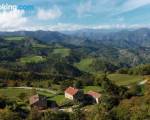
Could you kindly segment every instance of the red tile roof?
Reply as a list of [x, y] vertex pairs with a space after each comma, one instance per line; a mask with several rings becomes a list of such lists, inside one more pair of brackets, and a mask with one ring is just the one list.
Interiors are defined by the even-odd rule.
[[95, 98], [100, 98], [101, 96], [102, 95], [98, 93], [93, 91], [89, 91], [87, 94]]
[[73, 87], [68, 87], [65, 91], [65, 93], [67, 93], [73, 96], [74, 95], [80, 90]]

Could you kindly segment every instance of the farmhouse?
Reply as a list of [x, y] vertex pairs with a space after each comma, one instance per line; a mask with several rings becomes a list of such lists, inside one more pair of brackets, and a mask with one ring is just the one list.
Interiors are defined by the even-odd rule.
[[90, 91], [86, 94], [89, 95], [93, 100], [93, 102], [99, 103], [100, 102], [101, 94], [98, 93], [93, 91]]
[[37, 94], [32, 96], [29, 98], [29, 101], [30, 105], [33, 109], [33, 107], [38, 109], [41, 110], [47, 108], [47, 98], [44, 96]]
[[65, 98], [67, 98], [71, 100], [79, 99], [77, 98], [82, 94], [80, 90], [73, 87], [68, 87], [65, 91]]

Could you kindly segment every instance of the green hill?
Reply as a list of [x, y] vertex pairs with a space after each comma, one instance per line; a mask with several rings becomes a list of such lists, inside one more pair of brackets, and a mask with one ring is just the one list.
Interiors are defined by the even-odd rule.
[[94, 72], [94, 70], [91, 66], [91, 65], [93, 62], [94, 58], [83, 58], [85, 59], [81, 59], [81, 61], [77, 63], [75, 63], [75, 66], [79, 69], [86, 72]]
[[7, 36], [3, 37], [5, 40], [10, 41], [20, 41], [25, 39], [25, 37], [21, 36]]

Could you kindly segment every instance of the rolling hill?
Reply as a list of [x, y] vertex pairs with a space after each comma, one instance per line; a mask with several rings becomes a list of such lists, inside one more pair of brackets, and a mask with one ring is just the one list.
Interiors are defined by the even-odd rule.
[[[3, 61], [3, 66], [5, 63], [5, 61], [12, 63], [13, 62], [20, 66], [26, 66], [25, 70], [29, 70], [33, 71], [34, 70], [38, 72], [48, 72], [53, 74], [59, 73], [63, 74], [64, 69], [71, 69], [75, 72], [69, 74], [81, 75], [81, 71], [84, 72], [92, 72], [108, 70], [109, 71], [115, 71], [123, 67], [131, 67], [136, 65], [149, 63], [150, 59], [150, 30], [145, 28], [141, 29], [133, 30], [85, 30], [73, 31], [69, 32], [69, 31], [65, 32], [45, 31], [27, 31], [5, 32], [0, 32], [1, 39], [0, 42], [0, 56], [1, 54], [0, 60]], [[61, 71], [56, 70], [57, 67], [62, 67]], [[69, 70], [64, 74], [68, 74]], [[23, 64], [27, 62], [28, 64]], [[90, 58], [91, 60], [87, 60]], [[31, 63], [34, 65], [29, 64]]]

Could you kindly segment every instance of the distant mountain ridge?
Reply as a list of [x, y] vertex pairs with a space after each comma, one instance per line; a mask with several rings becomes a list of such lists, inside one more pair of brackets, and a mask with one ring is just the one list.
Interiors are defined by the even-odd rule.
[[108, 44], [108, 43], [113, 45], [113, 42], [115, 45], [117, 41], [118, 43], [118, 45], [122, 46], [124, 46], [120, 43], [127, 42], [130, 44], [130, 43], [134, 44], [133, 43], [142, 47], [150, 47], [150, 29], [146, 28], [140, 28], [142, 29], [132, 30], [126, 30], [128, 29], [120, 30], [104, 30], [88, 29], [75, 31], [69, 32], [63, 32], [66, 34], [75, 36], [83, 38], [87, 38], [94, 41], [102, 41], [104, 43]]
[[8, 32], [0, 32], [0, 35], [3, 36], [26, 36], [38, 39], [45, 42], [51, 41], [51, 42], [55, 41], [53, 42], [60, 42], [65, 39], [68, 39], [68, 36], [64, 34], [54, 31], [44, 31], [38, 30], [40, 31], [22, 31]]
[[71, 44], [75, 44], [79, 45], [85, 42], [86, 41], [92, 41], [97, 42], [97, 41], [107, 45], [109, 44], [110, 45], [118, 47], [122, 47], [126, 48], [139, 46], [142, 47], [150, 47], [150, 29], [146, 28], [141, 28], [143, 29], [131, 30], [104, 30], [88, 29], [73, 31], [62, 32], [52, 31], [40, 31], [42, 30], [36, 31], [25, 31], [7, 32], [0, 32], [1, 37], [2, 36], [4, 35], [9, 36], [13, 35], [27, 36], [38, 39], [38, 40], [43, 41], [48, 43], [55, 42], [59, 42]]

